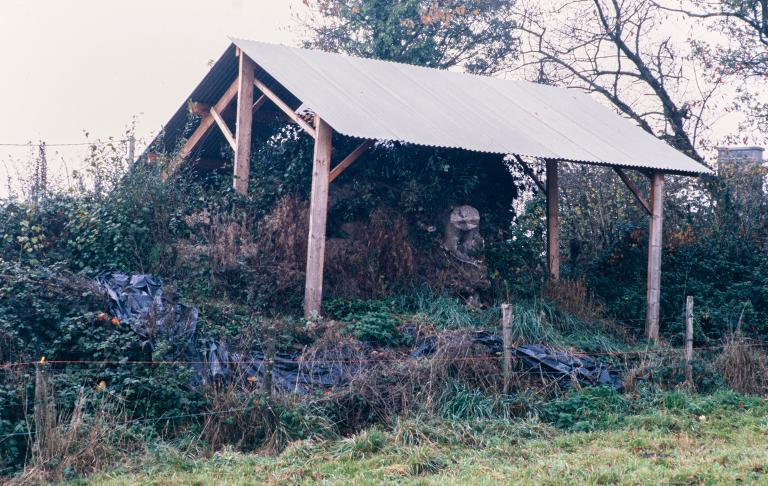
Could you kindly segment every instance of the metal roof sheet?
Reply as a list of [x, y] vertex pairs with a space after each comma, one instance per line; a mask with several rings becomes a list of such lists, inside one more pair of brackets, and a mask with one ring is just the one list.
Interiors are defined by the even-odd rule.
[[338, 132], [348, 136], [370, 139], [400, 141], [422, 145], [519, 155], [692, 174], [711, 173], [710, 169], [663, 142], [599, 103], [583, 92], [522, 81], [514, 81], [283, 46], [232, 38], [233, 43], [249, 56], [267, 73]]

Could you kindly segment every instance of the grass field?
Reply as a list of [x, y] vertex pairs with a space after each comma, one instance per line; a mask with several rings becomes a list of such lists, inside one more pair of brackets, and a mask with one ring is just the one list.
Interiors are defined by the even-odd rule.
[[757, 397], [744, 401], [736, 396], [705, 398], [666, 397], [656, 409], [623, 416], [611, 426], [594, 431], [582, 432], [550, 426], [535, 419], [512, 421], [429, 420], [417, 418], [399, 420], [385, 428], [374, 428], [348, 438], [322, 442], [303, 441], [292, 444], [279, 455], [237, 453], [223, 450], [206, 459], [195, 459], [173, 449], [157, 450], [143, 458], [142, 463], [90, 478], [89, 483], [104, 485], [142, 484], [153, 485], [192, 484], [553, 484], [768, 484], [768, 405]]

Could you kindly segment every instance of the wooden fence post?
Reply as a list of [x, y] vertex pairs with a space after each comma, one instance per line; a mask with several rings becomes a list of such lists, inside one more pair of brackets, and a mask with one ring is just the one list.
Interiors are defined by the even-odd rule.
[[512, 309], [510, 305], [506, 303], [501, 305], [502, 315], [502, 328], [503, 350], [503, 393], [508, 395], [510, 388], [512, 365]]
[[693, 296], [687, 296], [686, 300], [685, 319], [686, 327], [685, 350], [685, 355], [686, 367], [685, 369], [686, 381], [689, 385], [693, 383], [692, 374], [693, 342]]
[[50, 443], [52, 431], [55, 424], [55, 418], [53, 406], [50, 396], [50, 388], [48, 374], [44, 363], [38, 363], [35, 367], [34, 419], [35, 425], [35, 436], [33, 449], [33, 453], [38, 455], [39, 458], [48, 459], [48, 451], [51, 445]]

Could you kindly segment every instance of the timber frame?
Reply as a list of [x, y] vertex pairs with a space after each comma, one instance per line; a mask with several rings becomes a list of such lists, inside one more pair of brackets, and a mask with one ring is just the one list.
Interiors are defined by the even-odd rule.
[[[664, 172], [643, 172], [650, 180], [650, 197], [647, 201], [639, 188], [622, 168], [613, 166], [613, 169], [631, 192], [640, 208], [649, 215], [649, 240], [648, 249], [646, 314], [645, 325], [645, 337], [658, 343], [660, 326], [659, 318], [660, 308], [661, 257], [662, 249]], [[559, 232], [559, 217], [558, 213], [559, 193], [558, 160], [546, 159], [546, 178], [543, 184], [531, 167], [519, 155], [513, 155], [515, 159], [526, 173], [545, 196], [547, 203], [547, 242], [546, 246], [547, 254], [548, 275], [551, 282], [557, 282], [560, 277]]]
[[[238, 193], [247, 194], [254, 114], [268, 102], [272, 103], [276, 108], [314, 140], [304, 304], [305, 317], [319, 316], [322, 304], [324, 259], [329, 185], [354, 162], [375, 144], [375, 140], [365, 140], [339, 163], [332, 167], [332, 144], [333, 128], [317, 115], [306, 117], [298, 114], [274, 91], [256, 76], [257, 64], [238, 48], [235, 53], [239, 58], [237, 77], [213, 106], [190, 102], [188, 108], [190, 112], [200, 117], [200, 123], [183, 145], [175, 158], [166, 165], [162, 175], [166, 178], [179, 168], [199, 146], [214, 126], [218, 128], [234, 152], [233, 187]], [[631, 192], [639, 206], [650, 216], [647, 287], [646, 337], [655, 341], [659, 339], [659, 316], [664, 172], [643, 172], [651, 181], [650, 197], [646, 199], [637, 186], [621, 167], [611, 166]], [[559, 230], [559, 193], [558, 160], [546, 159], [546, 178], [543, 183], [530, 166], [519, 155], [512, 155], [526, 173], [545, 196], [547, 203], [547, 262], [549, 279], [555, 283], [560, 277]], [[223, 116], [237, 98], [234, 135]], [[254, 102], [255, 91], [260, 94]]]

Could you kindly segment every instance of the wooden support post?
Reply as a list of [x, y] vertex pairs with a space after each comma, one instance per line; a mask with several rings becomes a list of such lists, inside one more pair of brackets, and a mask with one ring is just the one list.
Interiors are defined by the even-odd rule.
[[693, 382], [692, 375], [693, 343], [693, 297], [688, 295], [686, 299], [685, 320], [686, 327], [685, 348], [685, 359], [686, 365], [685, 369], [686, 381], [691, 386]]
[[512, 309], [510, 304], [501, 304], [502, 316], [502, 328], [503, 350], [503, 393], [508, 394], [510, 390], [512, 367]]
[[659, 319], [660, 297], [661, 263], [663, 216], [663, 197], [664, 177], [663, 173], [657, 172], [651, 176], [651, 194], [650, 201], [652, 213], [650, 220], [649, 231], [648, 265], [647, 274], [647, 305], [645, 334], [646, 338], [659, 342]]
[[310, 201], [309, 230], [304, 303], [304, 314], [307, 318], [320, 313], [322, 302], [323, 272], [328, 196], [332, 143], [332, 128], [322, 119], [315, 117], [315, 140]]
[[546, 162], [546, 172], [547, 176], [546, 183], [547, 211], [547, 252], [548, 268], [550, 281], [555, 282], [559, 281], [560, 273], [559, 236], [558, 205], [559, 194], [558, 179], [558, 172], [557, 161], [549, 159]]
[[233, 186], [238, 193], [246, 195], [248, 190], [251, 148], [252, 120], [254, 110], [253, 95], [254, 87], [253, 83], [256, 66], [253, 60], [244, 53], [239, 56], [239, 67], [238, 90], [234, 163]]

